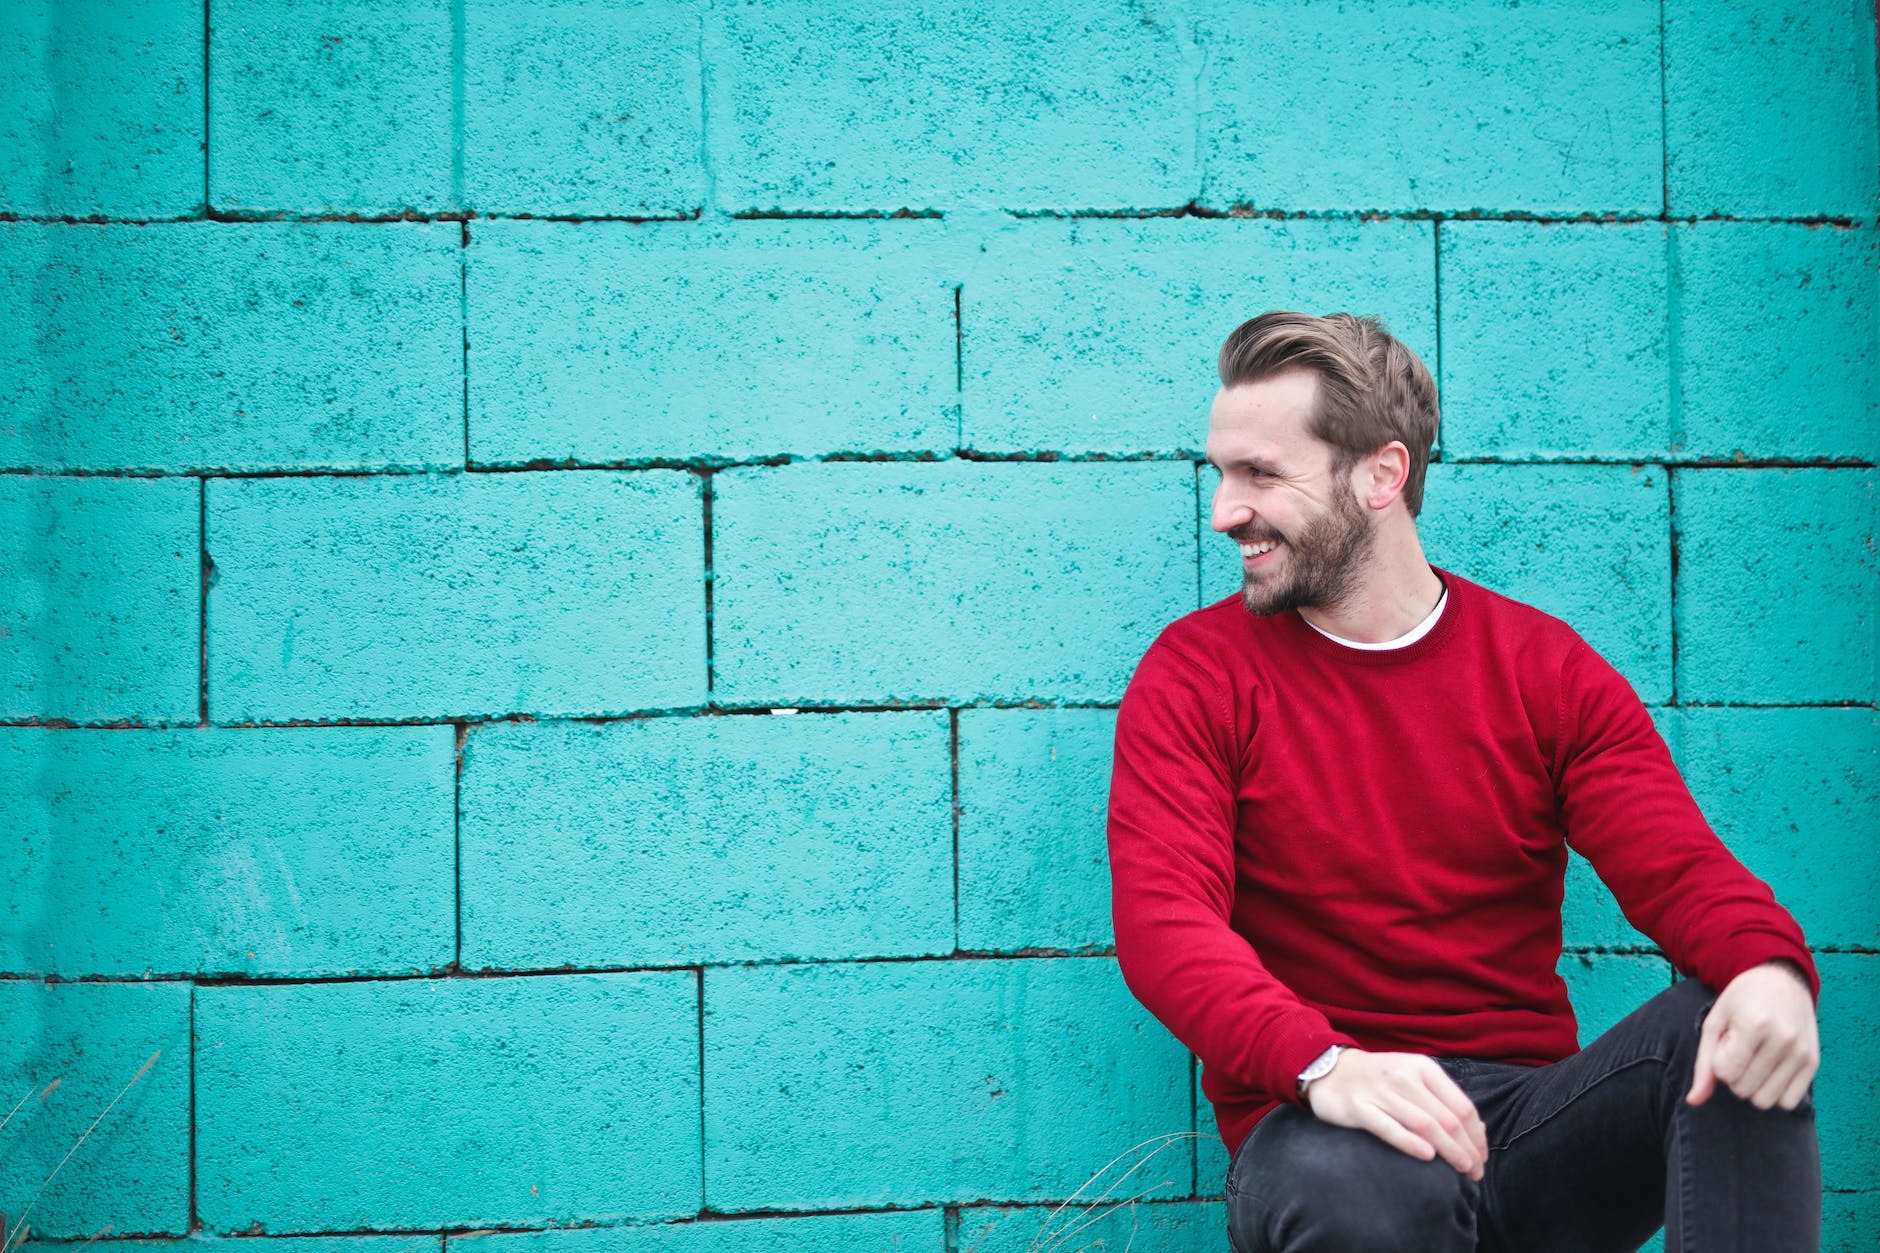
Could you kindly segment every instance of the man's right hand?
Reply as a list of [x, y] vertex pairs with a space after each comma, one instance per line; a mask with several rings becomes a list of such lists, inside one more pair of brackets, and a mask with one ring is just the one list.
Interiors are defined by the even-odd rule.
[[1369, 1131], [1402, 1152], [1425, 1161], [1438, 1156], [1477, 1182], [1483, 1177], [1488, 1150], [1484, 1125], [1471, 1101], [1431, 1057], [1413, 1053], [1370, 1052], [1348, 1047], [1340, 1051], [1330, 1072], [1307, 1085], [1306, 1104], [1314, 1115], [1327, 1123]]

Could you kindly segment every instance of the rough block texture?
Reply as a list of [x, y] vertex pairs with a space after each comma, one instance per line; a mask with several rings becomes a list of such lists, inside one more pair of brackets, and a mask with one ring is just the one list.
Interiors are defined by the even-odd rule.
[[504, 979], [459, 979], [204, 988], [198, 992], [195, 1114], [199, 1210], [204, 1227], [217, 1231], [295, 1232], [480, 1225], [539, 1225], [674, 1217], [695, 1212], [699, 1199], [697, 977], [688, 971]]
[[1876, 482], [1873, 470], [1763, 469], [1677, 471], [1673, 484], [1679, 551], [1676, 585], [1678, 695], [1691, 703], [1748, 703], [1873, 702], [1876, 689], [1876, 605], [1880, 605], [1880, 564], [1875, 551]]
[[601, 715], [697, 703], [705, 692], [703, 621], [691, 608], [702, 600], [703, 545], [697, 477], [680, 471], [216, 480], [207, 486], [207, 543], [216, 571], [208, 606], [211, 715], [219, 721], [496, 716], [512, 712]]
[[[957, 1253], [1030, 1253], [1041, 1247], [1145, 1253], [1217, 1253], [1227, 1245], [1225, 1206], [1215, 1201], [1156, 1201], [1156, 1195], [1171, 1195], [1185, 1189], [1187, 1180], [1172, 1178], [1162, 1162], [1176, 1155], [1172, 1149], [1151, 1160], [1138, 1175], [1130, 1176], [1109, 1196], [1100, 1196], [1106, 1186], [1154, 1148], [1127, 1157], [1085, 1196], [1064, 1206], [971, 1207], [960, 1210]], [[1160, 1183], [1165, 1189], [1132, 1206], [1118, 1202]]]
[[711, 145], [720, 163], [716, 200], [727, 211], [919, 210], [959, 206], [1066, 210], [1174, 206], [1193, 200], [1196, 180], [1192, 86], [1197, 54], [1171, 16], [1105, 0], [1065, 8], [1005, 0], [892, 0], [859, 8], [743, 1], [720, 6], [711, 41]]
[[1203, 205], [1212, 209], [1467, 211], [1547, 213], [1657, 213], [1661, 204], [1662, 170], [1657, 15], [1652, 6], [1621, 0], [1519, 5], [1518, 0], [1382, 0], [1359, 17], [1337, 0], [1215, 0], [1207, 6]]
[[446, 727], [229, 730], [211, 728], [144, 732], [0, 728], [0, 777], [31, 781], [28, 790], [0, 792], [0, 880], [10, 887], [0, 906], [0, 971], [64, 976], [213, 972], [302, 976], [408, 972], [442, 966], [453, 958], [453, 732]]
[[1673, 226], [1674, 267], [1678, 276], [1679, 396], [1675, 444], [1682, 457], [1740, 460], [1744, 458], [1880, 458], [1880, 236], [1873, 230], [1771, 223], [1701, 222]]
[[700, 209], [705, 191], [699, 49], [701, 37], [700, 5], [689, 0], [541, 0], [525, 6], [506, 0], [471, 0], [465, 7], [463, 111], [463, 172], [469, 205], [482, 212], [653, 217], [691, 216]]
[[988, 452], [1181, 452], [1198, 458], [1204, 445], [1214, 380], [1209, 368], [1223, 336], [1241, 321], [1267, 308], [1376, 313], [1433, 365], [1436, 340], [1433, 230], [1422, 222], [1287, 221], [1222, 222], [1197, 219], [1027, 221], [989, 235], [984, 255], [968, 270], [962, 293], [963, 445]]
[[191, 480], [51, 479], [0, 474], [0, 717], [150, 723], [196, 720], [200, 696], [200, 485]]
[[952, 951], [954, 898], [948, 718], [941, 712], [653, 719], [610, 724], [498, 724], [475, 728], [465, 742], [461, 808], [464, 962], [469, 968], [646, 965], [778, 959], [936, 955]]
[[1030, 948], [1079, 950], [1113, 945], [1105, 823], [1116, 715], [1108, 710], [971, 709], [959, 714], [959, 946], [968, 951], [1013, 951]]
[[211, 206], [224, 210], [390, 215], [455, 209], [453, 157], [453, 0], [416, 0], [389, 6], [366, 0], [214, 0], [209, 46], [209, 189]]
[[196, 0], [121, 0], [107, 5], [66, 0], [11, 0], [0, 8], [0, 61], [10, 68], [0, 88], [0, 213], [155, 217], [193, 212], [203, 203], [202, 5]]
[[1663, 458], [1669, 449], [1666, 226], [1650, 222], [1615, 225], [1466, 221], [1442, 225], [1442, 443], [1445, 458]]
[[1672, 986], [1672, 967], [1663, 957], [1640, 954], [1588, 954], [1564, 953], [1558, 965], [1558, 972], [1566, 983], [1579, 1028], [1579, 1046], [1586, 1047], [1647, 1000]]
[[1816, 959], [1823, 986], [1819, 1005], [1822, 1064], [1815, 1085], [1823, 1184], [1826, 1189], [1870, 1189], [1880, 1173], [1880, 1142], [1872, 1133], [1873, 1110], [1880, 1105], [1880, 1078], [1868, 1062], [1880, 1027], [1880, 955], [1868, 953], [1818, 953]]
[[1876, 141], [1874, 8], [1861, 0], [1667, 0], [1663, 7], [1667, 207], [1679, 216], [1872, 216], [1880, 205], [1880, 149]]
[[930, 223], [760, 222], [716, 226], [504, 222], [474, 225], [468, 257], [471, 455], [476, 464], [764, 457], [783, 454], [950, 451], [957, 437], [953, 276], [936, 255], [942, 234]]
[[618, 1228], [594, 1228], [561, 1232], [504, 1233], [453, 1238], [452, 1245], [461, 1245], [466, 1253], [943, 1253], [947, 1248], [944, 1211], [936, 1208], [892, 1212], [778, 1217], [740, 1217]]
[[55, 470], [163, 470], [375, 469], [463, 465], [458, 230], [453, 224], [350, 225], [184, 223], [146, 227], [0, 224], [0, 303], [27, 305], [50, 293], [34, 335], [0, 339], [0, 466]]
[[[729, 968], [706, 971], [704, 1032], [706, 1200], [712, 1210], [840, 1208], [976, 1200], [1026, 1200], [1068, 1196], [1115, 1155], [1154, 1135], [1189, 1128], [1189, 1070], [1186, 1052], [1133, 1000], [1109, 957]], [[1187, 1152], [1179, 1150], [1177, 1177], [1189, 1170]]]
[[1849, 708], [1765, 709], [1696, 708], [1677, 711], [1680, 767], [1715, 830], [1742, 862], [1765, 881], [1797, 917], [1811, 945], [1880, 948], [1880, 905], [1873, 888], [1880, 879], [1880, 850], [1874, 837], [1874, 815], [1880, 812], [1880, 718], [1870, 706]]
[[958, 699], [1117, 700], [1144, 648], [1165, 623], [1194, 607], [1193, 471], [1181, 463], [1031, 465], [948, 462], [936, 464], [817, 464], [727, 471], [714, 478], [715, 696], [724, 701], [770, 703]]
[[24, 1098], [5, 1129], [5, 1152], [0, 1154], [0, 1192], [15, 1226], [35, 1193], [84, 1136], [83, 1144], [44, 1190], [27, 1217], [34, 1235], [84, 1237], [109, 1224], [117, 1235], [183, 1234], [190, 1225], [190, 987], [185, 983], [51, 985], [0, 980], [0, 1087], [7, 1111]]

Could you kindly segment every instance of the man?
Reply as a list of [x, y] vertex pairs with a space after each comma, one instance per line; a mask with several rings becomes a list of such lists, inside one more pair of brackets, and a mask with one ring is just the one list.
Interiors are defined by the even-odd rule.
[[[1439, 412], [1429, 371], [1374, 319], [1273, 312], [1244, 323], [1223, 344], [1206, 448], [1218, 476], [1211, 526], [1241, 546], [1244, 592], [1173, 622], [1143, 656], [1118, 713], [1109, 823], [1117, 959], [1132, 991], [1203, 1063], [1203, 1085], [1232, 1158], [1225, 1190], [1235, 1251], [1635, 1250], [1663, 1222], [1669, 1250], [1805, 1250], [1819, 1245], [1820, 1181], [1812, 1102], [1819, 980], [1799, 926], [1708, 829], [1631, 687], [1564, 623], [1427, 564], [1414, 526]], [[1588, 858], [1634, 923], [1690, 977], [1651, 999], [1582, 1052], [1558, 963], [1567, 847]]]

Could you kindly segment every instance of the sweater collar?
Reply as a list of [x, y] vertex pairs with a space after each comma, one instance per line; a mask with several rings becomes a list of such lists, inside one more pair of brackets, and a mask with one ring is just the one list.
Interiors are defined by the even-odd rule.
[[1306, 622], [1296, 609], [1287, 610], [1278, 617], [1302, 644], [1338, 661], [1359, 665], [1398, 665], [1419, 659], [1436, 651], [1455, 633], [1457, 621], [1473, 612], [1471, 588], [1466, 588], [1465, 581], [1447, 571], [1432, 565], [1431, 569], [1444, 584], [1446, 599], [1441, 613], [1429, 631], [1417, 640], [1400, 648], [1384, 649], [1356, 648], [1327, 635]]

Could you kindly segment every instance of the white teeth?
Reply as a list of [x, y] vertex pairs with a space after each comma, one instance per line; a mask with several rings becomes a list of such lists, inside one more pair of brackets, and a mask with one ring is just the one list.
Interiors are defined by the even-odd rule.
[[1240, 551], [1244, 557], [1250, 557], [1260, 555], [1271, 550], [1277, 546], [1274, 541], [1263, 541], [1256, 544], [1240, 544]]

